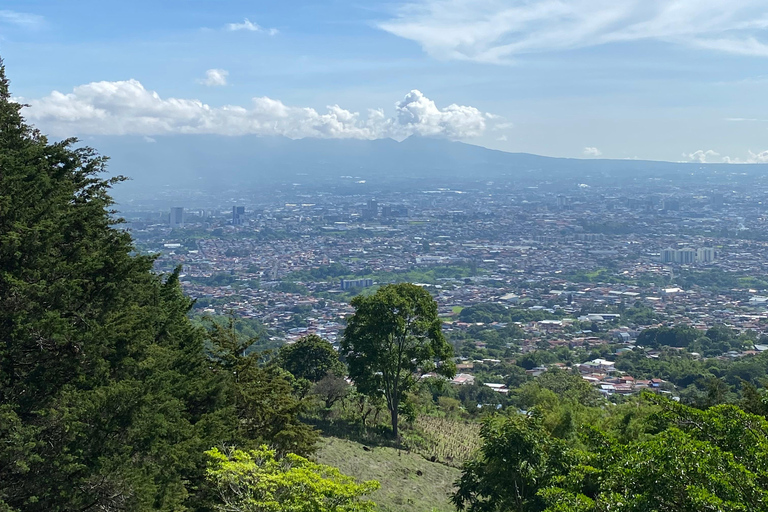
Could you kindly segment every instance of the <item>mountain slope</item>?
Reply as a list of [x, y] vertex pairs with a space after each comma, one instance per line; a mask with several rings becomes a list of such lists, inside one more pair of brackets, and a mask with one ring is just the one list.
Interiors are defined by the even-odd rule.
[[[679, 175], [734, 168], [726, 164], [703, 164], [632, 160], [600, 160], [555, 158], [522, 153], [508, 153], [459, 142], [413, 137], [400, 142], [389, 139], [374, 140], [304, 139], [295, 140], [279, 137], [188, 135], [172, 135], [152, 139], [131, 136], [115, 137], [89, 137], [82, 142], [112, 157], [111, 172], [129, 176], [142, 186], [152, 183], [212, 186], [255, 185], [266, 182], [285, 183], [333, 179], [347, 175], [369, 180], [436, 179], [452, 179], [469, 176], [480, 179], [574, 179], [585, 176], [629, 177]], [[763, 165], [739, 165], [739, 172], [762, 172]]]

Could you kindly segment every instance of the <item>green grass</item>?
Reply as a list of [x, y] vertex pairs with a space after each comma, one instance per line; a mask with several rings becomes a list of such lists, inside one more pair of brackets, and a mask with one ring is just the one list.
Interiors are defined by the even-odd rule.
[[461, 311], [465, 308], [462, 306], [453, 306], [452, 308], [452, 312], [457, 315], [461, 313]]
[[372, 447], [367, 452], [360, 443], [332, 437], [323, 437], [320, 442], [316, 458], [318, 462], [338, 467], [345, 474], [353, 476], [360, 480], [378, 480], [382, 487], [370, 497], [377, 503], [381, 512], [456, 512], [449, 499], [449, 495], [454, 489], [453, 483], [458, 479], [461, 473], [459, 469], [428, 461], [418, 454], [387, 447]]

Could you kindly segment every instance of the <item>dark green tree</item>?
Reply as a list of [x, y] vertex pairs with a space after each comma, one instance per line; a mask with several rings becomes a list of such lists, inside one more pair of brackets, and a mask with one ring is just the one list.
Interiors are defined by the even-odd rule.
[[233, 317], [226, 326], [217, 321], [210, 324], [211, 357], [215, 363], [217, 372], [226, 376], [226, 387], [227, 401], [234, 409], [239, 421], [233, 429], [244, 443], [251, 446], [257, 446], [263, 443], [269, 444], [282, 454], [289, 453], [307, 455], [312, 452], [319, 435], [310, 426], [300, 421], [299, 417], [306, 409], [306, 402], [296, 395], [304, 393], [294, 387], [296, 381], [290, 373], [273, 364], [265, 364], [262, 354], [248, 350], [257, 340], [240, 336]]
[[186, 318], [192, 302], [180, 292], [177, 272], [164, 279], [152, 272], [153, 258], [135, 255], [129, 233], [115, 228], [108, 189], [121, 179], [101, 179], [107, 161], [90, 148], [76, 148], [73, 138], [54, 143], [26, 124], [20, 114], [21, 106], [11, 101], [5, 71], [0, 62], [0, 509], [32, 511], [89, 510], [178, 510], [193, 503], [198, 487], [204, 481], [202, 451], [230, 439], [227, 425], [235, 423], [221, 406], [222, 378], [210, 372], [203, 351], [203, 333]]
[[343, 376], [345, 372], [345, 367], [339, 359], [339, 355], [329, 342], [314, 334], [310, 334], [301, 338], [294, 343], [285, 345], [279, 349], [276, 363], [299, 379], [303, 378], [313, 382], [318, 382], [329, 373], [339, 376]]
[[454, 376], [456, 367], [452, 360], [453, 350], [443, 336], [436, 303], [430, 294], [422, 288], [409, 283], [382, 286], [373, 296], [359, 296], [351, 300], [356, 312], [349, 318], [342, 340], [342, 353], [346, 355], [350, 377], [361, 392], [372, 397], [384, 395], [391, 418], [391, 423], [394, 437], [398, 436], [398, 418], [401, 402], [417, 381], [417, 372], [427, 373], [432, 371], [445, 376]]
[[564, 441], [550, 436], [537, 415], [530, 417], [515, 414], [511, 416], [497, 416], [486, 418], [481, 429], [482, 445], [480, 457], [465, 464], [463, 473], [458, 483], [458, 489], [451, 499], [460, 511], [485, 512], [517, 511], [522, 512], [544, 510], [545, 503], [538, 491], [553, 485], [556, 480], [572, 471], [580, 461]]

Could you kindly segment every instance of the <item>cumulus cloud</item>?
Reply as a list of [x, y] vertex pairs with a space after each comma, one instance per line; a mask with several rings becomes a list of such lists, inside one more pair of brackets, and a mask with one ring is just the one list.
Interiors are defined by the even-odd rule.
[[221, 69], [210, 69], [206, 71], [206, 77], [203, 79], [199, 79], [198, 82], [204, 85], [209, 86], [223, 86], [227, 84], [227, 76], [229, 75], [228, 71]]
[[652, 40], [707, 50], [754, 56], [768, 56], [768, 39], [764, 30], [768, 27], [768, 4], [763, 0], [741, 0], [734, 2], [719, 0], [554, 0], [511, 2], [495, 0], [414, 0], [398, 7], [394, 17], [379, 24], [380, 28], [393, 34], [417, 42], [429, 54], [437, 58], [499, 63], [508, 62], [517, 55], [588, 47], [619, 42]]
[[748, 151], [749, 156], [747, 160], [750, 163], [768, 163], [768, 150], [757, 153], [753, 153], [752, 151]]
[[698, 150], [692, 153], [682, 155], [686, 157], [691, 161], [701, 163], [711, 163], [715, 160], [722, 163], [722, 160], [719, 153], [713, 150]]
[[33, 122], [56, 135], [89, 134], [132, 134], [149, 136], [174, 133], [240, 135], [280, 135], [292, 138], [315, 137], [372, 139], [390, 137], [400, 140], [414, 134], [423, 136], [462, 139], [479, 136], [502, 119], [472, 107], [453, 104], [441, 108], [419, 91], [413, 89], [395, 104], [395, 114], [388, 117], [382, 109], [370, 109], [365, 116], [332, 104], [322, 113], [313, 108], [286, 105], [282, 101], [267, 97], [254, 97], [250, 106], [227, 105], [214, 107], [195, 99], [163, 98], [156, 92], [147, 89], [137, 80], [95, 82], [75, 87], [71, 93], [54, 92], [37, 100], [25, 98], [24, 102], [30, 105], [26, 115]]
[[242, 23], [230, 23], [225, 26], [228, 31], [242, 31], [242, 30], [254, 32], [264, 32], [270, 35], [276, 35], [278, 32], [278, 30], [274, 28], [266, 29], [255, 23], [250, 21], [247, 17]]
[[583, 154], [587, 156], [593, 157], [597, 157], [602, 155], [602, 153], [598, 148], [594, 147], [585, 147], [583, 151]]

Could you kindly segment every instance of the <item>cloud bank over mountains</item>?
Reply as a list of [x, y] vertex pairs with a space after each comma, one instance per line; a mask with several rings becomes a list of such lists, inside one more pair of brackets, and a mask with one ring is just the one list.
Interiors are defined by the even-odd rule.
[[768, 56], [768, 4], [763, 0], [523, 0], [515, 2], [500, 0], [415, 0], [399, 7], [393, 18], [379, 24], [380, 28], [397, 36], [415, 41], [431, 56], [446, 60], [466, 60], [494, 63], [509, 62], [519, 55], [591, 47], [612, 43], [639, 41], [657, 41], [689, 47], [741, 55]]
[[214, 107], [195, 99], [163, 98], [156, 92], [145, 88], [138, 80], [132, 80], [95, 82], [75, 87], [71, 93], [54, 92], [40, 99], [16, 98], [21, 102], [31, 105], [24, 111], [27, 118], [38, 126], [58, 136], [75, 135], [131, 135], [196, 134], [285, 136], [293, 139], [305, 137], [375, 139], [390, 137], [399, 140], [414, 135], [460, 140], [476, 137], [497, 126], [508, 126], [501, 118], [473, 107], [454, 104], [441, 108], [415, 88], [395, 104], [395, 114], [388, 117], [382, 109], [369, 109], [365, 116], [336, 105], [327, 106], [324, 113], [309, 107], [290, 106], [270, 97], [254, 97], [250, 106], [227, 105]]

